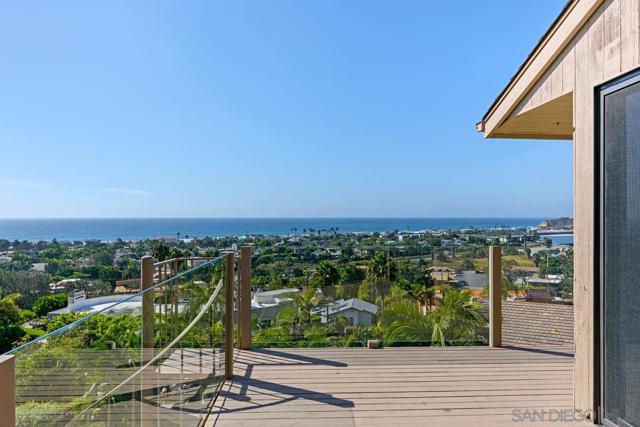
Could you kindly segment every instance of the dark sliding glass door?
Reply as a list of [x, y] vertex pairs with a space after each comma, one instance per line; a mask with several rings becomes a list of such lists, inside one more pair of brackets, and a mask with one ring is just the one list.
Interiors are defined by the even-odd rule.
[[600, 260], [599, 264], [600, 280], [600, 352], [601, 420], [606, 426], [640, 427], [640, 74], [607, 85], [600, 90], [599, 110], [600, 114], [600, 173]]

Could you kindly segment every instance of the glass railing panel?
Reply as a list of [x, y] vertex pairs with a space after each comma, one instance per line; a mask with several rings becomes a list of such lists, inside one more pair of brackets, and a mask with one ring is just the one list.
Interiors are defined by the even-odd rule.
[[276, 290], [277, 297], [270, 301], [253, 307], [253, 347], [258, 348], [329, 347], [367, 347], [372, 340], [372, 345], [389, 347], [412, 346], [477, 346], [488, 345], [488, 317], [481, 298], [467, 289], [457, 289], [452, 286], [425, 286], [391, 283], [380, 279], [379, 283], [338, 283], [328, 286], [309, 286], [298, 288]]
[[185, 263], [176, 274], [145, 291], [105, 308], [101, 312], [87, 316], [12, 352], [16, 358], [17, 421], [19, 426], [42, 425], [131, 425], [146, 423], [157, 425], [198, 425], [204, 420], [224, 378], [224, 332], [223, 319], [225, 307], [223, 284], [224, 260], [220, 258], [201, 262], [194, 266]]

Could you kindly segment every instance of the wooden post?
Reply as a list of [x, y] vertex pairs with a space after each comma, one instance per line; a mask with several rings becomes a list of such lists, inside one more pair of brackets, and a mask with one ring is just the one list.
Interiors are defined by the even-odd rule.
[[[153, 356], [154, 323], [154, 295], [153, 291], [148, 291], [142, 297], [142, 333], [141, 364], [144, 364], [147, 360], [151, 360]], [[151, 372], [143, 371], [140, 376], [140, 426], [152, 425], [151, 421], [152, 417], [153, 409], [149, 404], [145, 403], [145, 397], [152, 396], [153, 394], [151, 383], [152, 381], [152, 376]], [[153, 286], [154, 266], [154, 261], [152, 256], [144, 256], [141, 260], [141, 290], [143, 291]]]
[[251, 246], [241, 246], [239, 266], [240, 267], [239, 288], [239, 303], [238, 307], [239, 337], [239, 348], [246, 350], [250, 349], [252, 344], [251, 306]]
[[234, 357], [233, 332], [233, 324], [234, 294], [233, 290], [234, 276], [234, 263], [235, 253], [227, 253], [225, 259], [225, 304], [226, 302], [225, 311], [225, 378], [230, 380], [233, 376], [233, 361]]
[[489, 251], [489, 288], [490, 324], [489, 345], [492, 347], [502, 347], [502, 279], [501, 256], [501, 246], [490, 246]]
[[0, 427], [15, 427], [16, 423], [15, 414], [16, 409], [15, 404], [15, 390], [16, 386], [15, 375], [15, 358], [12, 354], [7, 356], [0, 356], [0, 384], [2, 385], [0, 388], [0, 415]]
[[[142, 302], [142, 348], [153, 348], [153, 329], [154, 307], [154, 297], [153, 292], [148, 292], [143, 295]], [[154, 269], [152, 256], [144, 256], [141, 261], [141, 290], [143, 291], [153, 286], [153, 279]]]

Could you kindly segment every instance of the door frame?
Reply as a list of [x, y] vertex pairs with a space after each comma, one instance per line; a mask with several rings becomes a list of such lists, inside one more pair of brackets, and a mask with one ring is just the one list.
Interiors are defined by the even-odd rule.
[[594, 88], [594, 194], [595, 219], [594, 224], [594, 263], [593, 267], [594, 279], [594, 340], [593, 344], [594, 364], [594, 394], [595, 422], [607, 427], [625, 427], [615, 424], [604, 417], [604, 374], [605, 370], [603, 353], [604, 345], [604, 247], [604, 172], [604, 114], [603, 108], [605, 96], [640, 82], [640, 68], [637, 68]]

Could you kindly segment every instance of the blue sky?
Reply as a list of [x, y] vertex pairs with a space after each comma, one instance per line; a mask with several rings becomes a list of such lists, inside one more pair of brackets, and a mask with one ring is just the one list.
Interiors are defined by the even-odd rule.
[[203, 1], [5, 2], [0, 21], [0, 218], [41, 217], [387, 216], [551, 216], [572, 214], [571, 142], [483, 140], [473, 127], [561, 9], [565, 0], [417, 1], [295, 0], [207, 2]]

